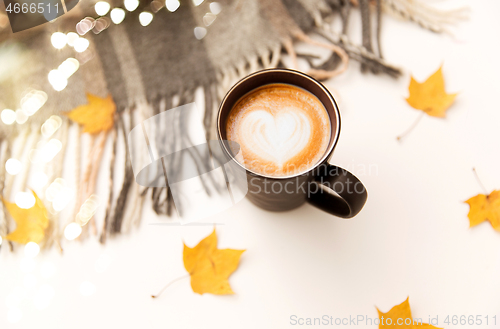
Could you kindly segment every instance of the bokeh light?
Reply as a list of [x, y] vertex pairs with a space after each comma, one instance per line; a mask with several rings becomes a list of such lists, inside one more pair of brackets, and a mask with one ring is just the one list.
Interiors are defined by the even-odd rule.
[[106, 15], [109, 11], [110, 9], [110, 5], [108, 2], [104, 1], [100, 1], [95, 4], [95, 10], [97, 14], [97, 15], [102, 16]]
[[64, 231], [64, 235], [67, 240], [73, 240], [80, 236], [82, 229], [80, 225], [74, 222], [73, 223], [69, 223], [66, 227]]
[[[90, 17], [87, 17], [83, 19], [76, 25], [76, 30], [79, 35], [84, 35], [89, 31], [93, 29], [96, 23], [96, 21], [94, 18]], [[76, 42], [76, 40], [73, 41]]]
[[80, 65], [80, 64], [78, 60], [74, 58], [67, 58], [58, 68], [58, 70], [66, 79], [73, 75], [78, 69]]
[[54, 48], [58, 49], [62, 49], [67, 43], [67, 35], [61, 32], [56, 32], [51, 35], [51, 42]]
[[121, 8], [113, 8], [115, 9], [111, 10], [110, 16], [113, 23], [115, 24], [119, 24], [124, 20], [125, 16], [125, 11]]
[[140, 4], [139, 0], [125, 0], [124, 3], [125, 8], [129, 11], [131, 12], [135, 10], [139, 5]]
[[4, 109], [1, 113], [1, 118], [2, 122], [8, 125], [10, 125], [14, 123], [16, 119], [16, 115], [14, 111], [10, 109]]
[[17, 175], [22, 169], [22, 164], [19, 160], [12, 158], [11, 158], [6, 161], [5, 168], [8, 174], [9, 173], [11, 175]]
[[28, 113], [24, 110], [23, 109], [19, 109], [15, 111], [16, 115], [16, 122], [19, 124], [23, 124], [27, 121], [29, 117]]
[[139, 18], [140, 24], [143, 26], [147, 26], [152, 22], [153, 18], [153, 14], [149, 12], [142, 12], [141, 14], [140, 12]]
[[62, 91], [66, 87], [68, 82], [67, 80], [62, 73], [57, 70], [51, 70], [48, 75], [48, 78], [49, 82], [56, 91]]
[[207, 30], [205, 28], [201, 27], [195, 27], [194, 29], [194, 33], [195, 37], [199, 40], [203, 39], [206, 35], [207, 34]]
[[84, 52], [89, 47], [90, 43], [87, 39], [81, 37], [74, 41], [74, 50], [80, 53]]
[[41, 132], [43, 137], [48, 138], [54, 134], [60, 127], [62, 123], [62, 119], [58, 116], [53, 114], [50, 118], [45, 121], [41, 128]]
[[24, 250], [25, 257], [32, 258], [36, 257], [39, 254], [40, 250], [40, 248], [37, 243], [33, 242], [29, 242], [25, 245]]
[[73, 32], [69, 32], [68, 34], [67, 32], [67, 44], [72, 47], [74, 46], [74, 42], [79, 38], [79, 35], [77, 33]]
[[215, 20], [217, 16], [215, 14], [211, 13], [206, 13], [203, 18], [203, 21], [206, 26], [210, 26]]
[[32, 192], [17, 192], [15, 196], [15, 203], [19, 208], [26, 209], [32, 208], [35, 204], [36, 200]]
[[217, 15], [222, 11], [222, 7], [220, 3], [216, 2], [211, 2], [209, 6], [210, 10], [213, 14]]
[[180, 2], [177, 0], [166, 0], [165, 3], [167, 10], [171, 12], [175, 12], [180, 6]]
[[22, 98], [20, 102], [21, 106], [21, 109], [25, 111], [28, 116], [32, 116], [34, 114], [47, 102], [48, 96], [45, 92], [33, 89], [29, 89], [26, 93]]

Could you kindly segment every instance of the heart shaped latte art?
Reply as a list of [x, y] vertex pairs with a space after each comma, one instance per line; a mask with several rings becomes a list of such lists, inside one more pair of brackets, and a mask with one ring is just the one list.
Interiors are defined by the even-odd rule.
[[288, 108], [274, 115], [265, 110], [255, 110], [245, 116], [240, 123], [240, 139], [244, 144], [245, 152], [251, 152], [253, 156], [271, 162], [280, 167], [288, 161], [302, 152], [308, 146], [311, 134], [311, 126], [308, 117], [298, 109]]
[[331, 127], [328, 113], [322, 103], [313, 95], [307, 91], [296, 86], [281, 84], [270, 84], [261, 87], [250, 92], [240, 99], [230, 112], [226, 124], [227, 139], [239, 144], [241, 152], [235, 156], [237, 161], [251, 171], [261, 174], [280, 177], [305, 172], [320, 160], [329, 145]]

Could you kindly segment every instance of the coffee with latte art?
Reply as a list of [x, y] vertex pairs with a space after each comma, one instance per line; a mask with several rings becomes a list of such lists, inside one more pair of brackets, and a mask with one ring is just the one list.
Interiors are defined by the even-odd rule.
[[269, 84], [249, 92], [239, 100], [231, 110], [226, 123], [226, 132], [228, 140], [236, 142], [240, 145], [241, 150], [236, 159], [248, 169], [257, 173], [277, 177], [281, 177], [300, 173], [306, 171], [317, 163], [324, 156], [329, 144], [331, 131], [329, 115], [320, 100], [309, 92], [296, 86], [285, 84]]

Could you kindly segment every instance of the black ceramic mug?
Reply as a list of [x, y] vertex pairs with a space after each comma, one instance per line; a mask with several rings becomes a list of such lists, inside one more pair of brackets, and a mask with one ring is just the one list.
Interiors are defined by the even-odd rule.
[[307, 201], [317, 207], [333, 215], [345, 218], [350, 218], [358, 214], [366, 202], [367, 194], [365, 187], [353, 174], [339, 167], [329, 164], [328, 160], [332, 155], [338, 140], [340, 132], [340, 112], [334, 99], [325, 86], [313, 78], [301, 72], [285, 69], [270, 69], [256, 72], [242, 79], [231, 88], [222, 101], [217, 118], [217, 131], [219, 141], [227, 140], [226, 129], [227, 118], [231, 110], [238, 100], [250, 91], [268, 84], [287, 84], [299, 87], [310, 92], [319, 99], [327, 111], [330, 119], [331, 132], [328, 147], [319, 162], [304, 172], [298, 174], [281, 177], [275, 177], [262, 174], [251, 171], [235, 160], [231, 150], [227, 143], [220, 143], [224, 153], [246, 170], [248, 185], [247, 198], [261, 208], [272, 211], [285, 211], [298, 207]]

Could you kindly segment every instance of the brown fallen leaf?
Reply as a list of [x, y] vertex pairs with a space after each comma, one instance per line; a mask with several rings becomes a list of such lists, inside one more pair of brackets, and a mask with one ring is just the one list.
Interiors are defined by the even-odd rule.
[[420, 110], [431, 116], [438, 117], [445, 117], [446, 111], [453, 103], [457, 94], [446, 94], [444, 80], [442, 73], [442, 66], [437, 71], [430, 76], [427, 80], [422, 83], [417, 82], [412, 75], [409, 87], [409, 96], [406, 100], [411, 107]]
[[393, 327], [411, 329], [423, 328], [430, 329], [432, 328], [441, 329], [432, 325], [425, 323], [413, 318], [412, 315], [408, 297], [404, 302], [400, 304], [395, 306], [388, 312], [384, 313], [377, 309], [379, 316], [380, 321], [379, 328], [395, 328]]
[[2, 197], [2, 200], [6, 208], [17, 224], [16, 229], [5, 237], [5, 239], [23, 244], [27, 244], [29, 242], [34, 242], [38, 244], [42, 241], [45, 236], [45, 231], [49, 225], [49, 221], [46, 209], [42, 202], [38, 197], [35, 192], [32, 191], [36, 201], [34, 206], [28, 209], [19, 208], [15, 203], [6, 202]]
[[73, 121], [83, 126], [83, 132], [92, 134], [96, 134], [104, 131], [105, 132], [111, 129], [114, 124], [114, 115], [116, 111], [116, 106], [110, 94], [105, 99], [88, 93], [86, 93], [88, 104], [79, 106], [64, 114], [67, 116]]
[[496, 190], [487, 195], [483, 194], [479, 194], [465, 201], [470, 207], [469, 211], [468, 216], [470, 223], [470, 227], [473, 227], [485, 221], [489, 221], [492, 226], [495, 230], [500, 231], [500, 190]]
[[228, 279], [231, 274], [237, 269], [241, 254], [246, 250], [222, 249], [217, 249], [217, 237], [215, 229], [211, 234], [199, 242], [199, 244], [192, 249], [184, 244], [183, 257], [184, 265], [191, 278], [191, 286], [194, 292], [201, 294], [208, 293], [219, 295], [230, 294], [234, 293], [229, 284]]

